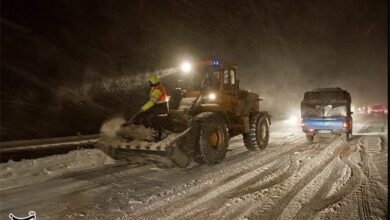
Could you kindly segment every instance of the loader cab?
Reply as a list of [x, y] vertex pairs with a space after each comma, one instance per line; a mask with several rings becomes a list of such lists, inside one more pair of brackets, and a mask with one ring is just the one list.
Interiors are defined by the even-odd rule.
[[193, 71], [190, 73], [182, 74], [181, 82], [181, 88], [187, 91], [201, 91], [207, 89], [212, 89], [217, 91], [222, 90], [238, 90], [238, 80], [236, 72], [237, 67], [235, 66], [226, 64], [219, 61], [207, 61], [201, 62], [194, 66]]
[[219, 90], [227, 90], [231, 91], [235, 90], [239, 90], [238, 81], [236, 71], [237, 67], [235, 66], [219, 62], [220, 61], [208, 61], [201, 64], [203, 64], [200, 71], [199, 71], [203, 78], [201, 85], [201, 89], [213, 88]]
[[221, 72], [219, 66], [202, 66], [201, 70], [200, 68], [200, 73], [202, 77], [202, 81], [200, 86], [200, 90], [211, 88], [209, 89], [218, 89], [220, 85]]
[[237, 67], [235, 66], [224, 63], [215, 60], [213, 61], [207, 61], [202, 63], [199, 73], [202, 75], [202, 82], [200, 88], [201, 100], [199, 100], [201, 105], [205, 108], [211, 108], [216, 105], [217, 111], [234, 112], [237, 105], [236, 101], [238, 100], [239, 91], [238, 80], [236, 71]]
[[[235, 112], [237, 111], [238, 101], [240, 92], [239, 91], [239, 82], [236, 71], [238, 67], [216, 60], [211, 60], [207, 61], [201, 62], [195, 66], [193, 71], [189, 74], [184, 74], [182, 80], [186, 84], [182, 89], [184, 92], [180, 103], [189, 103], [184, 107], [179, 106], [178, 110], [194, 110], [194, 114], [199, 111], [212, 111]], [[193, 105], [189, 106], [190, 102], [194, 102]]]

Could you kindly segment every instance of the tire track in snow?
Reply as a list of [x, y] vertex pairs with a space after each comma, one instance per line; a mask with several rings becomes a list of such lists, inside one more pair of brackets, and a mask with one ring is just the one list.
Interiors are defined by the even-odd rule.
[[[169, 216], [164, 216], [164, 219], [177, 219], [184, 216], [193, 209], [205, 203], [210, 202], [210, 200], [216, 199], [220, 195], [226, 193], [241, 185], [247, 184], [245, 182], [256, 180], [262, 175], [265, 170], [270, 168], [276, 165], [278, 161], [273, 161], [269, 163], [268, 162], [269, 166], [265, 165], [256, 167], [258, 169], [251, 170], [250, 172], [246, 172], [240, 175], [235, 176], [234, 178], [230, 177], [228, 181], [218, 181], [219, 183], [206, 188], [199, 192], [190, 195], [182, 199], [177, 203], [170, 207], [169, 212]], [[159, 218], [159, 215], [151, 217], [154, 219]], [[166, 209], [163, 211], [167, 211]]]
[[342, 155], [341, 161], [351, 170], [351, 174], [348, 180], [345, 184], [343, 188], [334, 194], [326, 197], [332, 187], [332, 184], [336, 182], [341, 177], [343, 170], [341, 164], [339, 163], [334, 166], [329, 178], [325, 182], [309, 202], [306, 203], [298, 212], [294, 219], [311, 219], [315, 213], [320, 211], [333, 204], [339, 201], [352, 192], [361, 182], [361, 173], [359, 167], [348, 159], [346, 155]]
[[298, 167], [298, 162], [295, 154], [290, 157], [290, 161], [288, 169], [282, 174], [258, 186], [253, 186], [234, 193], [229, 197], [231, 198], [243, 196], [265, 189], [280, 183], [290, 177], [297, 171]]
[[[299, 165], [295, 154], [293, 154], [290, 158], [290, 162], [287, 170], [280, 175], [265, 181], [264, 183], [257, 185], [248, 187], [248, 188], [241, 190], [238, 191], [229, 196], [229, 199], [232, 199], [240, 197], [244, 197], [250, 194], [252, 194], [271, 187], [280, 183], [292, 176], [297, 170]], [[251, 206], [246, 203], [245, 203], [236, 208], [236, 211], [228, 213], [227, 215], [222, 218], [229, 219], [237, 219], [241, 214], [245, 212], [251, 208]]]
[[[46, 200], [60, 196], [80, 193], [85, 190], [90, 188], [108, 185], [112, 182], [112, 179], [120, 179], [127, 178], [128, 175], [138, 175], [150, 173], [149, 166], [138, 167], [138, 169], [129, 169], [126, 164], [120, 163], [88, 170], [84, 170], [62, 175], [56, 178], [40, 183], [36, 183], [32, 185], [24, 186], [7, 190], [0, 191], [0, 197], [6, 202], [0, 208], [0, 212], [9, 212], [14, 209], [31, 205], [42, 201], [42, 197]], [[29, 193], [25, 194], [27, 190]]]
[[[208, 210], [204, 210], [199, 213], [195, 215], [196, 217], [191, 216], [191, 219], [204, 219], [210, 216], [212, 213], [221, 208], [229, 201], [226, 200], [233, 200], [237, 198], [246, 196], [248, 195], [262, 190], [273, 186], [282, 182], [294, 174], [298, 168], [298, 162], [296, 153], [295, 153], [290, 156], [288, 156], [288, 160], [283, 160], [282, 158], [282, 163], [284, 163], [266, 170], [262, 176], [263, 177], [267, 177], [281, 169], [282, 165], [286, 165], [287, 161], [289, 161], [286, 171], [281, 174], [277, 176], [274, 176], [268, 179], [263, 182], [260, 179], [260, 184], [256, 184], [257, 180], [253, 182], [249, 182], [243, 186], [239, 186], [243, 190], [233, 191], [227, 195], [221, 196], [219, 199], [222, 201], [211, 203], [217, 205], [209, 205]], [[222, 218], [230, 219], [236, 219], [241, 212], [234, 212], [229, 215]], [[302, 149], [298, 149], [296, 152], [302, 152]], [[247, 207], [241, 207], [241, 210]], [[311, 150], [310, 146], [307, 150]]]
[[[264, 155], [263, 153], [256, 155], [251, 154], [250, 160], [244, 161], [246, 165], [245, 166], [241, 163], [234, 163], [232, 166], [234, 167], [225, 167], [225, 169], [229, 169], [229, 176], [226, 177], [219, 180], [217, 184], [213, 184], [210, 186], [203, 186], [198, 184], [195, 190], [190, 188], [186, 194], [188, 196], [178, 196], [174, 195], [172, 196], [156, 202], [156, 203], [145, 209], [140, 210], [132, 215], [138, 218], [142, 218], [153, 219], [157, 217], [161, 217], [161, 212], [167, 212], [168, 209], [176, 209], [175, 204], [184, 204], [183, 199], [189, 198], [193, 199], [201, 196], [206, 194], [208, 189], [218, 188], [219, 186], [227, 181], [237, 179], [237, 178], [264, 166], [278, 159], [284, 155], [288, 155], [298, 149], [303, 148], [308, 145], [305, 143], [299, 144], [291, 147], [285, 148], [284, 143], [272, 148], [273, 150], [267, 154]], [[207, 182], [206, 180], [202, 180], [203, 183]], [[211, 171], [214, 167], [210, 167]], [[215, 170], [216, 173], [220, 170]]]
[[358, 199], [359, 211], [359, 218], [363, 220], [370, 220], [371, 218], [371, 214], [370, 205], [368, 201], [368, 194], [366, 189], [367, 187], [367, 183], [365, 182], [361, 185], [360, 190], [360, 195]]
[[321, 153], [317, 157], [312, 160], [319, 158], [321, 160], [318, 165], [310, 169], [307, 174], [299, 178], [298, 182], [294, 184], [292, 188], [288, 190], [288, 191], [284, 196], [280, 197], [278, 202], [276, 204], [272, 205], [270, 209], [265, 211], [261, 209], [257, 211], [250, 214], [249, 217], [251, 219], [275, 219], [279, 218], [282, 213], [288, 205], [299, 192], [313, 180], [322, 173], [325, 168], [336, 158], [337, 153], [340, 149], [340, 147], [336, 147], [332, 144], [330, 144], [325, 147], [324, 152], [321, 152], [326, 154], [326, 151], [333, 150], [332, 155], [327, 158], [321, 158]]
[[358, 205], [359, 217], [362, 220], [370, 220], [371, 218], [371, 210], [369, 200], [369, 194], [368, 190], [369, 186], [369, 177], [370, 179], [369, 173], [369, 169], [368, 165], [369, 161], [368, 160], [368, 156], [364, 147], [364, 145], [367, 144], [367, 138], [365, 138], [365, 144], [363, 144], [362, 137], [359, 142], [360, 152], [362, 164], [362, 170], [364, 175], [362, 179], [362, 183], [359, 189]]
[[[163, 197], [156, 201], [152, 201], [148, 207], [141, 207], [134, 212], [128, 214], [131, 216], [141, 216], [145, 218], [150, 215], [154, 215], [153, 213], [164, 212], [164, 210], [172, 206], [176, 203], [180, 203], [184, 194], [194, 194], [198, 193], [197, 195], [202, 193], [202, 189], [210, 187], [210, 179], [215, 179], [214, 175], [223, 175], [228, 170], [229, 174], [234, 174], [226, 179], [232, 179], [238, 176], [249, 167], [249, 165], [253, 166], [259, 161], [259, 157], [263, 156], [267, 158], [272, 155], [276, 157], [285, 151], [290, 150], [302, 145], [302, 144], [284, 149], [285, 142], [274, 144], [270, 149], [268, 148], [264, 151], [256, 151], [255, 153], [246, 151], [227, 158], [220, 164], [213, 166], [198, 165], [192, 168], [186, 170], [200, 175], [191, 176], [191, 182], [179, 183], [182, 185], [174, 185], [170, 191], [178, 191], [175, 189], [181, 188], [182, 193], [178, 195], [173, 194]], [[288, 141], [294, 143], [298, 143], [302, 141], [298, 138]], [[205, 171], [208, 170], [205, 175]], [[157, 213], [156, 216], [160, 216]]]
[[[219, 207], [225, 204], [226, 199], [230, 198], [233, 193], [234, 195], [236, 188], [245, 188], [249, 186], [254, 184], [263, 178], [270, 175], [278, 170], [282, 169], [284, 166], [288, 165], [288, 157], [281, 157], [278, 161], [272, 162], [273, 164], [272, 166], [266, 169], [262, 172], [243, 182], [234, 186], [222, 193], [218, 193], [218, 195], [211, 199], [207, 200], [205, 202], [201, 203], [197, 206], [192, 204], [188, 206], [190, 206], [190, 210], [182, 215], [177, 217], [176, 219], [193, 219], [195, 218], [200, 219], [204, 219], [208, 217], [211, 212], [215, 211]], [[240, 178], [236, 178], [225, 184], [228, 188], [232, 183], [240, 181], [241, 176]], [[208, 192], [205, 197], [213, 193], [214, 192]], [[247, 173], [257, 172], [256, 170]], [[264, 169], [264, 166], [260, 167]], [[219, 187], [225, 187], [223, 185]], [[202, 198], [197, 199], [201, 200]]]
[[[387, 197], [385, 196], [387, 193], [387, 188], [381, 184], [381, 178], [379, 174], [376, 166], [372, 159], [372, 153], [380, 153], [382, 149], [381, 148], [381, 139], [379, 136], [375, 138], [373, 137], [366, 137], [360, 141], [360, 152], [362, 164], [361, 168], [364, 174], [362, 179], [362, 183], [359, 189], [358, 197], [359, 211], [359, 215], [360, 219], [366, 220], [374, 218], [373, 216], [381, 218], [386, 218], [388, 213], [387, 210]], [[382, 204], [386, 202], [386, 205]]]
[[[292, 176], [298, 169], [299, 166], [302, 167], [308, 162], [299, 165], [297, 158], [299, 152], [304, 152], [306, 157], [311, 154], [317, 155], [319, 151], [324, 149], [328, 147], [328, 144], [332, 144], [336, 139], [331, 139], [330, 142], [323, 144], [318, 143], [309, 145], [307, 148], [302, 149], [298, 149], [290, 158], [290, 164], [287, 170], [282, 174], [264, 182], [259, 185], [256, 185], [247, 189], [240, 191], [235, 194], [235, 198], [248, 196], [251, 194], [257, 194], [261, 193], [261, 191], [265, 189], [270, 188], [281, 183]], [[257, 207], [247, 203], [245, 203], [242, 205], [233, 212], [229, 210], [231, 212], [222, 218], [228, 219], [236, 219], [244, 215], [249, 215]], [[251, 201], [251, 203], [255, 202], [258, 203], [256, 199]]]
[[260, 213], [260, 215], [255, 214], [251, 215], [251, 219], [277, 219], [293, 198], [308, 184], [317, 176], [321, 173], [323, 169], [331, 163], [334, 159], [334, 157], [331, 157], [326, 160], [319, 166], [313, 169], [290, 190], [287, 194], [287, 195], [282, 198], [280, 202], [269, 211], [265, 213]]
[[307, 148], [301, 148], [294, 152], [289, 158], [290, 161], [288, 169], [284, 173], [261, 184], [257, 186], [250, 186], [242, 190], [240, 190], [231, 195], [230, 198], [243, 196], [271, 187], [280, 183], [292, 176], [297, 170], [299, 165], [297, 159], [297, 153], [303, 152], [307, 152], [311, 150], [317, 150], [322, 149], [319, 144], [308, 145], [310, 146]]

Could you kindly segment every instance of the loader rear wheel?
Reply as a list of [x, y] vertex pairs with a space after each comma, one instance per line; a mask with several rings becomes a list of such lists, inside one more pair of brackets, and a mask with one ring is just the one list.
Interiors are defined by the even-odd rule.
[[244, 143], [247, 149], [252, 151], [257, 149], [264, 150], [268, 144], [269, 140], [269, 128], [268, 119], [264, 116], [258, 113], [256, 113], [250, 117], [250, 132], [246, 133], [243, 134], [243, 137]]
[[227, 151], [229, 136], [227, 130], [227, 126], [224, 120], [216, 115], [211, 115], [203, 120], [200, 126], [199, 140], [198, 147], [199, 145], [198, 151], [194, 159], [196, 162], [201, 164], [204, 163], [211, 165], [212, 164], [216, 164], [220, 162], [225, 158]]

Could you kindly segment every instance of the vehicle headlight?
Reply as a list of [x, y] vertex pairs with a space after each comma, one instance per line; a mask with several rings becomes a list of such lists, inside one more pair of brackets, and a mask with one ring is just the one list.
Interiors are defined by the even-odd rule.
[[183, 62], [181, 65], [181, 70], [185, 73], [189, 73], [191, 71], [192, 67], [191, 63], [187, 62]]
[[288, 122], [292, 124], [297, 124], [298, 122], [299, 121], [297, 116], [293, 115], [292, 115], [288, 118]]
[[216, 98], [216, 94], [214, 93], [209, 93], [208, 95], [208, 99], [211, 100], [215, 100]]

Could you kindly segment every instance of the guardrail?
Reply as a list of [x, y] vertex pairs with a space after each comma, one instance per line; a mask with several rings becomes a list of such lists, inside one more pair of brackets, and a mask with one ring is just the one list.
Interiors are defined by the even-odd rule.
[[101, 135], [97, 134], [98, 135], [92, 135], [74, 136], [57, 138], [39, 139], [28, 140], [14, 141], [0, 142], [0, 154], [3, 153], [17, 152], [24, 151], [39, 150], [48, 148], [52, 149], [57, 148], [64, 148], [66, 147], [77, 146], [94, 145], [99, 137]]

